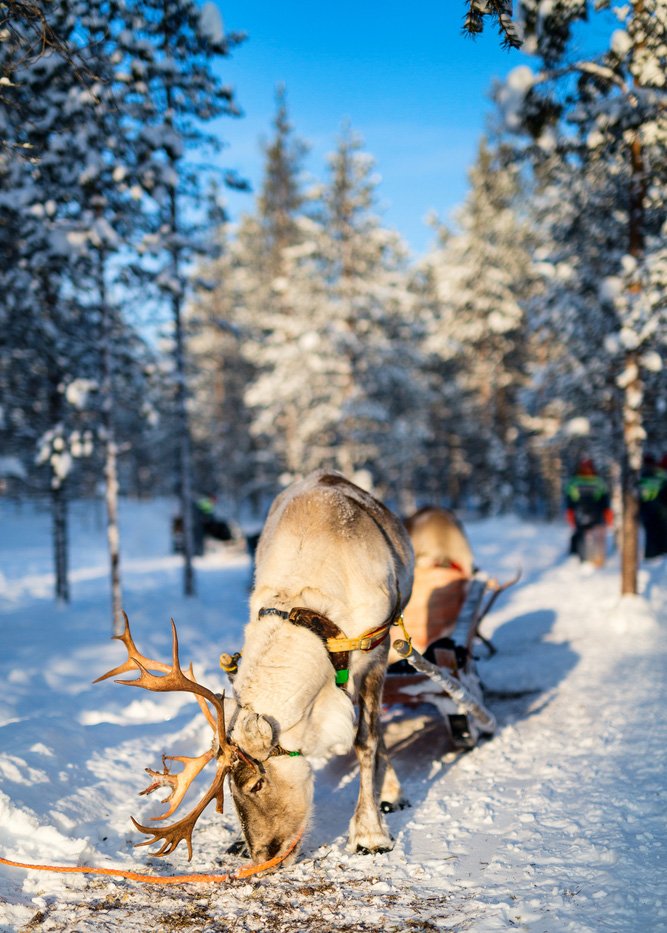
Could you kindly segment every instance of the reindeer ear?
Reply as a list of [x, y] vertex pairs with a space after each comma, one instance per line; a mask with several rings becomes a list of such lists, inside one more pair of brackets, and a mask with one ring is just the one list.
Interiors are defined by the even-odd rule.
[[237, 744], [250, 756], [259, 760], [264, 760], [275, 743], [273, 727], [269, 721], [263, 716], [246, 709], [240, 709], [232, 733], [232, 741]]

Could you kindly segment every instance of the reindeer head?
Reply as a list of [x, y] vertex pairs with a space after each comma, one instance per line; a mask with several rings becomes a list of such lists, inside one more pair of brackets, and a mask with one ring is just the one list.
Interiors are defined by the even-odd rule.
[[231, 742], [245, 754], [237, 757], [230, 770], [230, 787], [241, 825], [253, 861], [264, 861], [283, 851], [308, 822], [313, 796], [313, 778], [311, 766], [298, 752], [289, 752], [278, 744], [276, 737], [277, 727], [267, 718], [244, 707], [240, 707], [235, 711], [231, 733]]
[[[253, 862], [264, 862], [285, 851], [293, 840], [305, 827], [311, 810], [313, 794], [313, 776], [311, 767], [303, 757], [292, 757], [280, 754], [269, 758], [264, 763], [264, 770], [259, 775], [252, 765], [242, 760], [237, 760], [230, 773], [230, 787], [241, 825]], [[297, 852], [296, 846], [290, 854], [289, 860], [293, 859]]]

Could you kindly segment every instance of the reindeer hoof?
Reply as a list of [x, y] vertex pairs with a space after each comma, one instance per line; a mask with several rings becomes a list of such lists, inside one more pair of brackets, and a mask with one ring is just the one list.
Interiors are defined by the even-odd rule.
[[391, 813], [411, 807], [410, 801], [405, 798], [401, 798], [396, 802], [384, 801], [380, 802], [380, 809], [382, 813]]
[[356, 850], [357, 854], [367, 855], [382, 854], [390, 852], [394, 846], [380, 847], [371, 849], [361, 845], [357, 845]]
[[250, 858], [250, 853], [246, 841], [243, 837], [240, 837], [230, 845], [227, 850], [227, 854], [237, 855], [243, 858]]

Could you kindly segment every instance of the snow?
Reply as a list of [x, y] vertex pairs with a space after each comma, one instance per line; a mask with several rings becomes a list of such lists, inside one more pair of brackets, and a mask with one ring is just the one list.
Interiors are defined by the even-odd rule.
[[662, 372], [663, 364], [662, 358], [658, 352], [651, 350], [643, 354], [640, 358], [640, 362], [642, 366], [646, 371], [654, 373]]
[[569, 436], [576, 437], [582, 437], [589, 436], [591, 432], [591, 427], [589, 419], [584, 417], [577, 417], [569, 420], [564, 427], [564, 433]]
[[200, 13], [200, 28], [203, 35], [211, 42], [222, 42], [224, 38], [224, 28], [221, 14], [215, 3], [211, 2], [203, 3]]
[[[505, 580], [520, 565], [523, 579], [503, 596], [482, 628], [499, 650], [479, 663], [489, 705], [500, 723], [497, 735], [466, 754], [451, 751], [438, 716], [430, 710], [386, 710], [387, 738], [411, 808], [386, 817], [396, 844], [391, 853], [369, 857], [345, 852], [346, 830], [357, 793], [353, 756], [318, 763], [315, 816], [297, 863], [273, 875], [221, 885], [144, 886], [125, 880], [31, 872], [0, 866], [0, 930], [157, 930], [310, 930], [530, 931], [534, 933], [667, 931], [666, 865], [667, 741], [666, 614], [667, 559], [648, 562], [640, 570], [641, 595], [618, 599], [618, 554], [612, 553], [606, 567], [596, 572], [566, 556], [568, 531], [563, 524], [531, 524], [505, 517], [466, 524], [478, 562], [488, 573]], [[238, 830], [230, 800], [222, 817], [209, 808], [194, 833], [194, 860], [189, 866], [181, 849], [163, 861], [132, 845], [138, 841], [129, 814], [142, 821], [159, 811], [155, 801], [136, 795], [147, 784], [142, 768], [158, 764], [161, 752], [195, 754], [207, 745], [207, 728], [195, 704], [183, 696], [149, 694], [91, 680], [123, 659], [122, 646], [110, 641], [110, 597], [102, 502], [75, 503], [72, 519], [72, 605], [55, 605], [50, 560], [50, 517], [43, 509], [0, 501], [0, 612], [2, 616], [0, 720], [0, 856], [20, 861], [121, 867], [161, 874], [231, 870], [243, 863], [225, 852]], [[197, 559], [198, 598], [181, 597], [182, 563], [169, 549], [170, 501], [122, 502], [120, 517], [123, 546], [124, 600], [138, 645], [151, 657], [168, 658], [170, 615], [178, 625], [183, 660], [193, 659], [197, 676], [215, 691], [226, 685], [216, 660], [221, 651], [240, 648], [251, 573], [244, 550], [232, 543]]]
[[85, 407], [88, 401], [88, 397], [91, 392], [96, 391], [99, 387], [97, 382], [93, 380], [81, 378], [77, 378], [69, 382], [65, 390], [65, 396], [68, 402], [74, 407], [81, 410]]
[[539, 78], [528, 65], [521, 65], [514, 68], [507, 77], [504, 84], [497, 91], [497, 99], [499, 110], [507, 130], [513, 130], [518, 128], [520, 124], [520, 110], [528, 93], [539, 79]]
[[616, 55], [620, 58], [623, 58], [632, 48], [632, 39], [625, 30], [620, 29], [613, 32], [611, 38], [611, 48]]
[[9, 477], [13, 477], [21, 479], [25, 479], [27, 474], [24, 467], [19, 458], [12, 456], [0, 456], [0, 476]]

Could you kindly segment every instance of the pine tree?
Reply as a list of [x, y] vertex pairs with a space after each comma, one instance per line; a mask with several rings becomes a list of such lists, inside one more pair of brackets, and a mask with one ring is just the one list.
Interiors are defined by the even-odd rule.
[[[226, 56], [241, 38], [235, 35], [224, 37], [221, 22], [211, 21], [214, 9], [210, 4], [202, 10], [191, 0], [152, 0], [137, 6], [135, 41], [142, 42], [141, 75], [145, 93], [135, 100], [130, 116], [138, 130], [134, 144], [139, 162], [138, 175], [142, 189], [152, 197], [155, 207], [152, 230], [144, 245], [156, 256], [159, 266], [155, 280], [161, 300], [169, 307], [173, 328], [173, 347], [175, 398], [178, 423], [179, 466], [179, 494], [184, 526], [184, 593], [194, 595], [192, 509], [193, 493], [186, 357], [183, 315], [188, 291], [191, 265], [197, 258], [210, 255], [210, 226], [200, 210], [210, 171], [202, 160], [202, 150], [216, 148], [217, 138], [205, 132], [202, 125], [222, 115], [240, 115], [230, 88], [224, 85], [213, 69], [213, 63]], [[226, 184], [245, 187], [232, 173], [226, 172], [223, 177]], [[197, 150], [197, 164], [187, 162], [188, 150]]]
[[[135, 246], [146, 256], [146, 243], [169, 258], [172, 273], [178, 266], [178, 288], [184, 287], [190, 230], [164, 226], [165, 212], [173, 222], [182, 191], [198, 193], [181, 161], [180, 139], [190, 143], [200, 139], [195, 122], [234, 109], [230, 94], [206, 69], [211, 56], [225, 54], [227, 45], [208, 18], [191, 4], [156, 5], [157, 16], [147, 15], [143, 5], [105, 0], [88, 0], [83, 4], [62, 0], [49, 11], [50, 28], [67, 44], [75, 36], [86, 82], [61, 46], [39, 56], [17, 54], [24, 46], [20, 40], [0, 44], [2, 74], [9, 74], [14, 106], [8, 113], [10, 137], [32, 154], [30, 160], [13, 159], [7, 150], [0, 154], [0, 198], [5, 223], [0, 245], [6, 299], [1, 388], [14, 396], [11, 419], [39, 446], [42, 462], [51, 464], [57, 594], [68, 599], [66, 512], [67, 489], [72, 477], [66, 467], [82, 448], [78, 421], [98, 418], [93, 434], [104, 446], [114, 620], [118, 621], [121, 601], [117, 509], [117, 391], [125, 392], [135, 365], [126, 348], [133, 338], [110, 295], [126, 294], [142, 266], [127, 260]], [[88, 384], [97, 391], [86, 393], [90, 410], [74, 415], [66, 402], [74, 386]], [[184, 73], [180, 80], [164, 34], [169, 31]], [[158, 276], [159, 285], [174, 299], [174, 276]], [[26, 359], [38, 360], [29, 378], [19, 373]], [[144, 264], [143, 274], [155, 276], [155, 261]], [[185, 395], [182, 378], [178, 382], [182, 413]], [[160, 235], [170, 230], [169, 242]]]
[[281, 86], [276, 93], [276, 109], [272, 136], [264, 147], [264, 174], [254, 213], [243, 215], [234, 236], [223, 241], [221, 258], [203, 268], [201, 279], [219, 283], [209, 291], [201, 293], [191, 316], [196, 320], [196, 332], [188, 341], [198, 371], [194, 409], [196, 429], [202, 450], [206, 441], [214, 462], [213, 473], [216, 489], [239, 501], [250, 497], [258, 508], [263, 495], [273, 495], [284, 467], [281, 453], [274, 449], [272, 436], [250, 430], [252, 419], [244, 393], [267, 363], [261, 353], [266, 337], [279, 328], [282, 316], [290, 313], [284, 297], [293, 290], [286, 286], [287, 253], [301, 241], [300, 219], [307, 203], [303, 190], [303, 162], [308, 146], [295, 135], [288, 113], [286, 92]]
[[[38, 58], [17, 59], [17, 46], [9, 42], [0, 44], [3, 73], [10, 72], [13, 105], [6, 113], [7, 132], [2, 134], [31, 153], [31, 160], [14, 158], [10, 148], [0, 153], [0, 198], [3, 208], [1, 271], [6, 322], [6, 367], [10, 372], [18, 405], [13, 404], [12, 421], [20, 423], [23, 439], [39, 448], [40, 463], [49, 464], [48, 486], [51, 498], [56, 596], [69, 601], [67, 510], [70, 470], [74, 460], [69, 446], [73, 428], [65, 392], [68, 383], [84, 377], [85, 356], [78, 333], [86, 327], [87, 311], [70, 288], [78, 250], [72, 238], [78, 213], [78, 180], [85, 164], [85, 150], [79, 135], [82, 118], [80, 99], [85, 92], [75, 80], [69, 61], [55, 50]], [[51, 24], [58, 35], [68, 36], [76, 25], [74, 5], [62, 2], [52, 11]], [[28, 376], [18, 370], [27, 363], [33, 366]]]
[[[567, 284], [580, 306], [597, 315], [596, 332], [606, 338], [597, 350], [606, 367], [605, 383], [616, 396], [610, 412], [619, 444], [623, 486], [622, 593], [637, 592], [638, 529], [637, 484], [645, 435], [644, 383], [655, 362], [665, 322], [665, 267], [662, 231], [665, 223], [666, 134], [664, 73], [667, 63], [667, 21], [661, 0], [638, 0], [614, 11], [620, 27], [612, 31], [606, 6], [574, 0], [551, 6], [544, 16], [533, 2], [521, 2], [519, 11], [529, 43], [546, 67], [538, 79], [525, 73], [511, 75], [503, 105], [512, 123], [529, 131], [535, 142], [532, 151], [537, 161], [545, 153], [560, 155], [559, 178], [572, 177], [569, 167], [593, 182], [596, 202], [604, 204], [604, 214], [580, 215], [576, 223], [587, 232], [577, 240], [591, 243], [584, 256], [571, 251], [566, 261], [566, 243], [559, 243], [561, 269], [568, 262], [573, 272]], [[571, 52], [583, 23], [590, 38], [604, 34], [610, 37], [597, 54], [586, 55], [573, 64]], [[560, 189], [562, 203], [570, 202], [573, 214], [580, 185]], [[605, 243], [603, 224], [616, 226], [614, 244]], [[582, 362], [590, 356], [590, 347], [579, 341]], [[595, 292], [587, 292], [587, 282], [598, 280]]]
[[525, 380], [526, 330], [522, 302], [530, 291], [531, 242], [528, 221], [518, 212], [522, 191], [519, 168], [505, 161], [502, 147], [493, 151], [483, 139], [476, 162], [470, 172], [471, 191], [457, 218], [458, 232], [445, 238], [439, 251], [428, 258], [438, 285], [442, 312], [429, 340], [444, 359], [457, 361], [456, 387], [459, 394], [457, 439], [465, 460], [465, 471], [471, 479], [468, 485], [485, 514], [492, 509], [503, 510], [516, 503], [523, 481], [520, 392]]
[[258, 201], [258, 216], [261, 223], [266, 252], [267, 276], [274, 278], [283, 272], [283, 254], [285, 249], [293, 245], [298, 239], [297, 221], [305, 202], [303, 191], [302, 170], [304, 159], [308, 151], [307, 145], [294, 134], [288, 115], [285, 86], [281, 85], [276, 89], [276, 111], [273, 138], [264, 148], [265, 164], [262, 187]]
[[520, 48], [522, 43], [521, 34], [512, 18], [512, 0], [465, 0], [467, 9], [463, 27], [464, 32], [470, 36], [475, 37], [484, 31], [484, 17], [491, 17], [496, 23], [503, 47], [512, 48]]
[[321, 210], [300, 220], [300, 242], [285, 251], [284, 274], [278, 282], [278, 299], [262, 346], [258, 348], [262, 371], [246, 396], [256, 412], [253, 428], [257, 436], [270, 438], [288, 476], [298, 475], [319, 466], [336, 468], [351, 476], [361, 470], [370, 471], [380, 488], [396, 491], [403, 480], [409, 488], [413, 477], [405, 474], [421, 425], [414, 416], [411, 347], [409, 339], [411, 298], [407, 285], [407, 254], [398, 236], [382, 227], [373, 210], [376, 183], [372, 158], [362, 152], [360, 140], [346, 128], [329, 163], [329, 178], [321, 191]]

